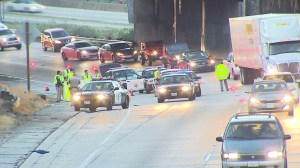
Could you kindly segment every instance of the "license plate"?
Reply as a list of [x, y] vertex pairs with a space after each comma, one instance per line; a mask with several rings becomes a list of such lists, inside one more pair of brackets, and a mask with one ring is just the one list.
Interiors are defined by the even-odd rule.
[[267, 108], [274, 108], [276, 106], [272, 103], [267, 103]]
[[90, 104], [90, 101], [84, 101], [84, 104]]
[[248, 167], [259, 167], [259, 166], [258, 162], [248, 162]]
[[177, 96], [177, 93], [171, 93], [171, 96]]

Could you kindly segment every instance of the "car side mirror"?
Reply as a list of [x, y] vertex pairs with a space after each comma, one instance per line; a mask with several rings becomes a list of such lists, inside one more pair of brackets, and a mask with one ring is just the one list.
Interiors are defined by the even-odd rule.
[[252, 92], [250, 91], [244, 91], [244, 93], [249, 94]]
[[291, 139], [291, 135], [284, 135], [284, 138], [283, 139], [287, 140]]
[[115, 87], [114, 90], [119, 90], [119, 87]]
[[224, 142], [224, 141], [222, 137], [216, 137], [216, 141], [219, 142]]

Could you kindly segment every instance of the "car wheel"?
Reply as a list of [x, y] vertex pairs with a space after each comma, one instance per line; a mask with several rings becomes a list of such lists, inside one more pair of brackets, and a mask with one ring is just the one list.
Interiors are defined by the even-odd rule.
[[294, 116], [294, 108], [292, 108], [288, 113], [289, 116]]
[[76, 105], [74, 105], [75, 112], [76, 111], [80, 111], [80, 107], [79, 107]]
[[42, 45], [43, 51], [47, 51], [47, 47], [42, 43]]
[[164, 99], [163, 98], [159, 98], [158, 96], [158, 103], [163, 103], [164, 101]]
[[68, 59], [66, 56], [64, 52], [62, 54], [62, 59], [65, 61], [69, 60]]
[[146, 94], [150, 94], [151, 92], [151, 90], [146, 88]]
[[21, 44], [15, 47], [17, 48], [15, 49], [20, 50], [22, 46], [22, 45]]
[[125, 101], [122, 105], [123, 110], [124, 109], [127, 109], [129, 106], [129, 99], [130, 98], [126, 97]]
[[199, 90], [196, 94], [197, 97], [199, 97], [203, 94], [201, 92], [201, 88], [199, 86]]
[[90, 113], [91, 112], [95, 112], [97, 107], [91, 106], [89, 108]]
[[55, 45], [52, 45], [52, 50], [53, 52], [57, 52], [57, 47], [56, 49]]
[[188, 99], [190, 100], [188, 101], [192, 101], [195, 100], [195, 94], [191, 94]]
[[80, 53], [77, 53], [77, 58], [80, 62], [81, 59], [81, 57]]
[[0, 44], [0, 50], [3, 51], [4, 51], [4, 47]]
[[105, 60], [102, 55], [100, 55], [100, 59], [101, 63], [105, 63]]
[[145, 91], [143, 90], [139, 90], [139, 93], [143, 93]]
[[112, 110], [112, 101], [110, 99], [107, 103], [106, 108], [108, 110]]
[[284, 168], [288, 168], [288, 165], [287, 156], [285, 156], [284, 161]]

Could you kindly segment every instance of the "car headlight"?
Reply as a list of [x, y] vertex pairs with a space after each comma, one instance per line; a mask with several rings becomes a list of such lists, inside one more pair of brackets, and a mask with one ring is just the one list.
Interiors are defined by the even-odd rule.
[[292, 98], [288, 95], [285, 95], [282, 100], [282, 102], [290, 102]]
[[20, 41], [21, 40], [20, 37], [16, 37], [18, 41], [19, 40]]
[[123, 56], [123, 53], [117, 52], [116, 54], [119, 56]]
[[165, 93], [166, 91], [166, 89], [164, 88], [159, 88], [158, 92], [159, 91], [161, 93]]
[[182, 89], [182, 91], [189, 91], [190, 89], [191, 88], [187, 86], [183, 86]]
[[139, 52], [135, 50], [133, 53], [133, 54], [137, 54]]
[[87, 51], [86, 50], [82, 50], [81, 53], [83, 54], [87, 54]]
[[97, 95], [97, 99], [101, 100], [105, 99], [106, 96], [104, 95]]
[[54, 43], [60, 44], [61, 42], [62, 41], [56, 40], [55, 39]]
[[154, 52], [151, 54], [156, 55], [158, 54], [157, 51], [152, 51]]
[[214, 64], [215, 62], [215, 60], [210, 60], [210, 64]]
[[74, 42], [76, 40], [73, 36], [71, 39], [71, 42]]
[[73, 100], [77, 101], [80, 100], [80, 96], [78, 95], [74, 95], [73, 98]]
[[196, 65], [196, 63], [194, 62], [192, 62], [190, 63], [191, 67], [197, 66]]
[[181, 58], [179, 57], [181, 56], [177, 55], [174, 57], [178, 60]]
[[7, 38], [2, 38], [3, 43], [4, 42], [7, 42]]
[[251, 99], [250, 97], [250, 102], [253, 104], [259, 103], [259, 100], [255, 99], [257, 98], [252, 97]]
[[238, 153], [224, 153], [223, 156], [224, 159], [238, 159], [240, 157]]
[[267, 153], [269, 159], [270, 158], [279, 158], [283, 156], [283, 154], [284, 153], [275, 151], [271, 151]]

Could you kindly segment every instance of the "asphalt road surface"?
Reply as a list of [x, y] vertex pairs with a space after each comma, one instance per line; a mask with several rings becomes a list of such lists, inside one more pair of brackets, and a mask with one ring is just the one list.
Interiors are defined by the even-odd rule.
[[26, 20], [35, 23], [54, 23], [73, 24], [84, 25], [96, 27], [107, 27], [128, 28], [134, 26], [128, 22], [128, 15], [127, 13], [92, 10], [69, 8], [48, 7], [41, 13], [34, 13], [14, 12], [6, 11], [5, 16], [5, 21], [11, 21], [22, 22]]
[[[251, 86], [241, 86], [238, 81], [229, 80], [230, 87], [238, 89], [227, 92], [220, 92], [219, 84], [213, 72], [201, 73], [203, 78], [202, 91], [203, 95], [194, 101], [180, 100], [167, 101], [161, 104], [157, 104], [157, 99], [151, 94], [141, 94], [137, 93], [132, 97], [131, 106], [128, 110], [123, 110], [120, 106], [109, 112], [99, 107], [95, 113], [91, 113], [83, 109], [80, 113], [60, 127], [39, 145], [37, 149], [47, 150], [49, 153], [42, 155], [33, 152], [20, 168], [34, 167], [38, 168], [49, 167], [57, 168], [74, 167], [83, 167], [96, 168], [103, 167], [138, 168], [142, 167], [157, 168], [189, 168], [194, 167], [221, 168], [220, 151], [221, 144], [215, 141], [216, 136], [221, 135], [230, 117], [239, 112], [247, 112], [245, 100], [248, 96], [242, 91], [249, 90]], [[53, 78], [56, 70], [63, 70], [67, 64], [71, 64], [80, 75], [85, 70], [99, 65], [99, 60], [87, 61], [80, 61], [72, 60], [65, 62], [61, 59], [60, 54], [49, 51], [43, 52], [39, 43], [32, 43], [31, 48], [31, 60], [36, 62], [37, 66], [31, 70], [32, 90], [45, 93], [44, 89], [45, 83], [50, 86], [50, 94], [54, 93]], [[1, 81], [12, 86], [20, 86], [26, 88], [26, 58], [24, 49], [17, 51], [13, 48], [0, 53], [1, 57], [0, 62]], [[300, 109], [297, 105], [294, 117], [288, 117], [286, 113], [277, 114], [284, 127], [286, 133], [292, 135], [292, 139], [288, 141], [288, 168], [300, 168], [300, 147], [299, 143], [300, 135], [299, 125], [300, 121]], [[138, 63], [126, 63], [125, 65], [139, 69], [144, 68]], [[60, 111], [65, 114], [71, 111]]]

